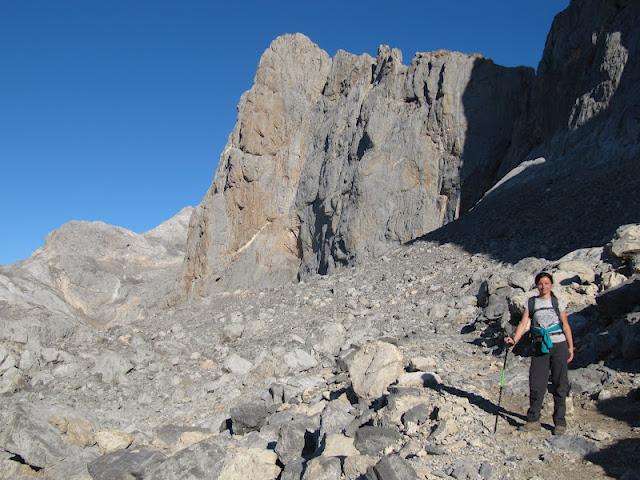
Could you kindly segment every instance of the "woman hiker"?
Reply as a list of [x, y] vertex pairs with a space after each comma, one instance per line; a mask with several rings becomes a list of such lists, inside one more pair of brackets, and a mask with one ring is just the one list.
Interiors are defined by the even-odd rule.
[[566, 428], [566, 397], [569, 391], [568, 372], [568, 364], [574, 358], [574, 349], [572, 333], [564, 306], [552, 291], [553, 279], [550, 273], [542, 272], [535, 277], [535, 283], [540, 294], [529, 299], [526, 307], [513, 337], [505, 337], [505, 343], [515, 346], [530, 327], [534, 349], [529, 372], [530, 404], [527, 414], [527, 423], [520, 428], [525, 431], [535, 431], [541, 429], [540, 418], [541, 410], [547, 387], [550, 371], [554, 404], [553, 418], [554, 424], [553, 435], [565, 434]]

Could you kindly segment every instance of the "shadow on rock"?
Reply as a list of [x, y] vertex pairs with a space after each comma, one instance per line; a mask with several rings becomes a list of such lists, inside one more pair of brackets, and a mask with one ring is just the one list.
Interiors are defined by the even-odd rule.
[[630, 427], [640, 427], [640, 388], [635, 389], [630, 391], [628, 395], [624, 397], [616, 397], [601, 401], [598, 402], [598, 410], [603, 414], [615, 419], [626, 422]]
[[[491, 415], [495, 415], [497, 414], [508, 422], [511, 426], [519, 426], [523, 422], [526, 421], [526, 416], [508, 410], [477, 394], [454, 387], [441, 384], [439, 384], [432, 388], [437, 391], [445, 392], [458, 397], [467, 399], [469, 403], [476, 406]], [[522, 422], [518, 422], [514, 417], [522, 421]]]
[[602, 467], [610, 477], [632, 480], [638, 478], [637, 468], [633, 468], [632, 464], [637, 461], [640, 455], [640, 439], [636, 438], [635, 439], [628, 438], [619, 441], [595, 452], [587, 454], [584, 458], [589, 461]]

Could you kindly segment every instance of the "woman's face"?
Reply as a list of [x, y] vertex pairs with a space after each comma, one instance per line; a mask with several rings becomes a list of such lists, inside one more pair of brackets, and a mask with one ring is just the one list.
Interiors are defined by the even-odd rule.
[[546, 277], [542, 277], [537, 284], [537, 287], [541, 296], [545, 296], [547, 295], [551, 292], [552, 284], [551, 280], [550, 279]]

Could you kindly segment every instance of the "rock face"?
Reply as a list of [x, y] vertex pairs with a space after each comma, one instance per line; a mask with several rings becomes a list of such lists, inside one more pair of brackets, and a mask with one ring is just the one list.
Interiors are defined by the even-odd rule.
[[575, 0], [554, 19], [536, 76], [528, 93], [525, 112], [518, 120], [510, 148], [498, 172], [506, 180], [489, 194], [466, 216], [427, 238], [443, 241], [455, 241], [470, 250], [487, 252], [505, 261], [515, 262], [526, 256], [557, 258], [571, 251], [605, 243], [620, 225], [640, 223], [640, 197], [631, 193], [640, 190], [640, 164], [637, 160], [640, 153], [640, 92], [637, 88], [640, 77], [640, 3], [630, 0]]
[[222, 154], [213, 184], [191, 219], [183, 276], [185, 291], [201, 293], [224, 287], [268, 285], [312, 273], [328, 273], [337, 265], [347, 265], [362, 258], [384, 252], [391, 243], [406, 242], [433, 230], [474, 204], [496, 179], [495, 174], [509, 144], [514, 123], [524, 107], [520, 100], [534, 74], [529, 68], [503, 68], [480, 56], [442, 51], [416, 54], [411, 65], [403, 65], [400, 51], [382, 46], [376, 58], [339, 51], [333, 59], [302, 34], [278, 37], [262, 56], [252, 89], [241, 98], [237, 123]]

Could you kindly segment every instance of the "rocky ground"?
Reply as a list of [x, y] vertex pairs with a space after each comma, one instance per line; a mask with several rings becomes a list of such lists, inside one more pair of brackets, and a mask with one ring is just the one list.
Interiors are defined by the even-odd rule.
[[[529, 257], [514, 265], [497, 262], [485, 254], [472, 254], [451, 243], [419, 242], [392, 251], [379, 260], [276, 289], [220, 293], [173, 307], [150, 309], [143, 318], [103, 330], [79, 328], [47, 345], [29, 330], [5, 332], [0, 343], [0, 385], [3, 393], [0, 426], [0, 478], [105, 479], [314, 479], [515, 478], [637, 478], [637, 468], [631, 461], [640, 451], [640, 324], [636, 227], [620, 229], [614, 242], [605, 247], [578, 250], [555, 262]], [[512, 328], [531, 290], [534, 273], [544, 268], [554, 272], [557, 294], [568, 303], [578, 352], [569, 375], [572, 383], [567, 435], [551, 436], [551, 395], [543, 413], [544, 430], [534, 434], [517, 432], [527, 405], [527, 357], [519, 348], [509, 358], [502, 408], [498, 409], [498, 387], [504, 354], [500, 338]], [[492, 432], [499, 411], [498, 432]]]

